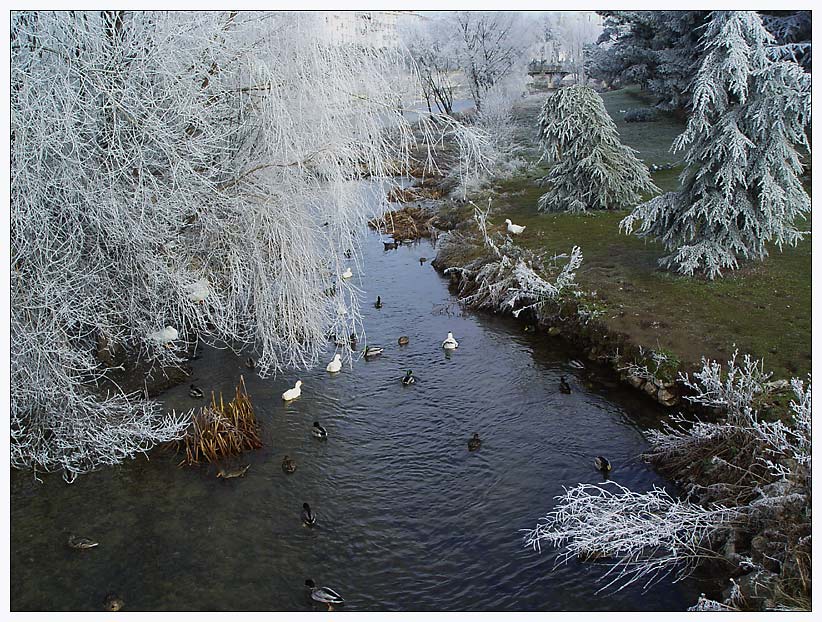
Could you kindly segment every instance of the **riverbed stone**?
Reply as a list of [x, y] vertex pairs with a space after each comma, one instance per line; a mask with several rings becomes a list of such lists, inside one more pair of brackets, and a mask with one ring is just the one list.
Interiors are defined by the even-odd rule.
[[643, 385], [644, 381], [641, 377], [632, 374], [627, 377], [627, 382], [634, 388], [639, 389]]
[[658, 401], [665, 406], [674, 406], [678, 402], [678, 398], [676, 394], [664, 388], [659, 388], [656, 396]]
[[647, 381], [643, 387], [643, 389], [648, 395], [656, 397], [657, 388], [652, 381]]
[[549, 336], [555, 337], [560, 335], [561, 331], [560, 327], [555, 326], [551, 326], [547, 331]]

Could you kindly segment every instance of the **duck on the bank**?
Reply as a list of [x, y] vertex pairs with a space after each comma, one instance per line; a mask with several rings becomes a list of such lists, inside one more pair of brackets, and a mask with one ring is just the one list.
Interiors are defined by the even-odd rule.
[[256, 366], [256, 362], [254, 358], [250, 357], [248, 357], [245, 362], [245, 366], [250, 369], [254, 369]]
[[282, 470], [288, 474], [291, 474], [295, 472], [297, 467], [295, 460], [291, 459], [287, 454], [283, 459], [282, 466]]
[[447, 338], [442, 342], [442, 348], [448, 350], [452, 350], [458, 348], [458, 343], [453, 336], [452, 332], [448, 332]]
[[567, 381], [565, 380], [565, 376], [561, 376], [559, 385], [559, 389], [561, 393], [566, 394], [571, 394], [571, 388]]
[[384, 347], [371, 346], [367, 346], [364, 350], [364, 357], [367, 359], [375, 357], [379, 355], [384, 351]]
[[383, 305], [381, 301], [381, 297], [379, 296], [378, 295], [375, 303], [375, 305], [374, 303], [375, 308], [379, 309], [382, 308]]
[[71, 548], [80, 550], [93, 548], [99, 545], [99, 543], [89, 538], [74, 535], [70, 535], [68, 539], [68, 544]]
[[311, 599], [317, 602], [327, 604], [329, 612], [333, 610], [333, 605], [342, 605], [346, 601], [334, 590], [327, 587], [316, 587], [315, 582], [311, 579], [306, 579], [305, 584], [310, 594]]
[[413, 375], [412, 370], [408, 370], [406, 373], [405, 377], [403, 377], [401, 381], [403, 385], [407, 386], [415, 383], [416, 381], [415, 377]]
[[408, 345], [409, 341], [410, 341], [408, 336], [400, 336], [398, 339], [398, 345], [403, 346]]
[[340, 354], [336, 353], [332, 361], [327, 365], [326, 370], [331, 373], [336, 373], [340, 371], [342, 366]]
[[103, 605], [105, 610], [110, 612], [114, 612], [119, 611], [123, 608], [125, 604], [122, 598], [119, 597], [114, 594], [109, 594], [105, 597]]
[[478, 433], [474, 433], [472, 437], [468, 440], [468, 447], [469, 451], [473, 451], [478, 450], [481, 446], [481, 440]]
[[308, 503], [303, 503], [303, 508], [301, 514], [301, 519], [304, 526], [313, 527], [316, 523], [316, 515], [311, 509]]
[[178, 339], [179, 335], [178, 331], [174, 327], [166, 326], [165, 328], [150, 334], [148, 338], [154, 341], [159, 345], [162, 345], [167, 348], [173, 347], [172, 342]]
[[601, 456], [597, 456], [594, 461], [594, 464], [597, 470], [607, 473], [611, 471], [611, 464], [606, 458]]
[[193, 384], [190, 385], [189, 395], [193, 398], [197, 399], [201, 399], [204, 397], [204, 393], [200, 388]]
[[326, 439], [328, 436], [328, 432], [319, 422], [315, 421], [313, 424], [312, 431], [313, 436], [320, 439]]
[[218, 471], [216, 477], [221, 478], [227, 479], [236, 478], [244, 476], [250, 467], [250, 465], [247, 465], [239, 467], [230, 469], [223, 466], [218, 467]]
[[506, 219], [505, 221], [507, 225], [507, 229], [510, 234], [518, 235], [522, 233], [526, 227], [513, 224], [510, 219]]
[[298, 380], [293, 388], [285, 391], [282, 395], [282, 399], [286, 401], [291, 401], [296, 399], [300, 397], [301, 393], [301, 389], [302, 381]]
[[351, 270], [349, 266], [342, 274], [341, 277], [343, 279], [350, 279], [353, 275], [352, 271]]

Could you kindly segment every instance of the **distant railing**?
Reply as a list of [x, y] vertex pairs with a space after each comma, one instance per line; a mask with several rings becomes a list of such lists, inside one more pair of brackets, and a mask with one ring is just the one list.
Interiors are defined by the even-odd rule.
[[570, 65], [561, 63], [542, 61], [531, 61], [528, 66], [528, 74], [566, 74], [573, 73], [573, 69]]

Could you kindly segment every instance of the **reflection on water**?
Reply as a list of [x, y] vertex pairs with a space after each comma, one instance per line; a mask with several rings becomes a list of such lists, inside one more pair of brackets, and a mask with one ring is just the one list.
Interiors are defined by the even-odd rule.
[[[226, 351], [209, 350], [194, 364], [197, 385], [229, 395], [243, 373], [262, 425], [265, 447], [244, 460], [252, 465], [243, 479], [217, 480], [214, 469], [177, 468], [174, 455], [159, 453], [65, 483], [55, 474], [36, 484], [30, 473], [13, 472], [11, 479], [11, 605], [13, 610], [100, 610], [106, 593], [115, 592], [125, 600], [125, 610], [311, 610], [302, 585], [308, 576], [344, 595], [347, 610], [678, 610], [695, 602], [701, 589], [692, 581], [596, 595], [603, 565], [573, 563], [553, 569], [554, 552], [523, 549], [520, 529], [530, 528], [551, 508], [563, 485], [600, 481], [591, 459], [601, 453], [614, 464], [612, 479], [640, 491], [665, 482], [637, 458], [646, 445], [635, 422], [654, 416], [646, 402], [567, 364], [571, 356], [547, 336], [526, 334], [512, 319], [460, 314], [450, 300], [445, 281], [419, 256], [434, 256], [428, 243], [387, 252], [373, 234], [365, 249], [364, 322], [370, 344], [386, 346], [380, 358], [356, 361], [334, 376], [324, 370], [335, 348], [315, 370], [264, 380], [249, 374], [243, 360]], [[196, 406], [185, 383], [163, 395], [166, 406], [179, 409]], [[99, 540], [95, 549], [77, 552], [65, 545], [70, 532]], [[302, 503], [309, 502], [319, 518], [315, 529], [301, 527]], [[285, 406], [279, 396], [302, 378], [302, 397]], [[439, 346], [449, 330], [460, 341], [459, 349], [448, 355]], [[328, 441], [317, 441], [309, 431], [316, 419], [329, 431]], [[283, 474], [281, 462], [286, 453], [298, 462], [294, 475]], [[483, 440], [481, 450], [469, 453], [466, 440], [477, 431]], [[568, 378], [574, 392], [565, 396], [557, 390], [561, 373]], [[411, 368], [418, 381], [405, 388], [399, 380]], [[409, 346], [396, 345], [399, 335], [409, 335]], [[378, 294], [384, 302], [380, 310], [371, 304]]]

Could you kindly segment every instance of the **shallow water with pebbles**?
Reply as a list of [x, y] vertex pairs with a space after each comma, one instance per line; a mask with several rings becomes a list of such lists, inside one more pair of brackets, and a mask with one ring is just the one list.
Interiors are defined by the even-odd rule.
[[[638, 458], [647, 445], [639, 429], [652, 424], [658, 413], [648, 401], [615, 384], [589, 364], [582, 371], [568, 365], [574, 355], [547, 335], [528, 333], [514, 319], [462, 313], [453, 302], [444, 279], [418, 257], [434, 255], [427, 241], [385, 252], [377, 235], [369, 233], [364, 253], [363, 312], [369, 344], [386, 346], [383, 354], [371, 360], [357, 360], [334, 376], [324, 370], [335, 349], [314, 370], [262, 380], [245, 368], [244, 359], [223, 350], [207, 350], [194, 364], [197, 385], [230, 395], [241, 373], [258, 412], [265, 447], [243, 458], [251, 467], [243, 478], [217, 479], [215, 468], [176, 468], [176, 457], [160, 452], [85, 476], [68, 486], [55, 474], [35, 483], [30, 472], [11, 472], [11, 610], [101, 610], [107, 593], [122, 597], [126, 610], [312, 610], [302, 584], [307, 576], [345, 596], [345, 610], [393, 611], [684, 610], [706, 589], [693, 579], [674, 584], [664, 581], [643, 593], [641, 586], [597, 594], [605, 563], [571, 563], [554, 568], [555, 551], [523, 549], [521, 529], [532, 528], [566, 486], [602, 480], [591, 462], [598, 453], [613, 463], [613, 479], [637, 491], [669, 484]], [[165, 406], [181, 409], [196, 406], [185, 383], [162, 395]], [[100, 541], [94, 549], [78, 551], [66, 545], [70, 533]], [[319, 518], [315, 529], [300, 526], [301, 503], [309, 502]], [[299, 378], [304, 382], [300, 399], [285, 405], [279, 396]], [[447, 354], [439, 346], [449, 330], [459, 340], [459, 349]], [[328, 429], [329, 440], [319, 442], [309, 431], [316, 419]], [[293, 476], [282, 473], [281, 462], [286, 453], [299, 465]], [[466, 442], [475, 431], [482, 437], [482, 448], [469, 453]], [[399, 381], [410, 368], [418, 382], [405, 388]], [[569, 378], [572, 394], [559, 393], [559, 375]], [[410, 337], [407, 347], [396, 344], [401, 334]], [[384, 307], [373, 308], [378, 294]]]

